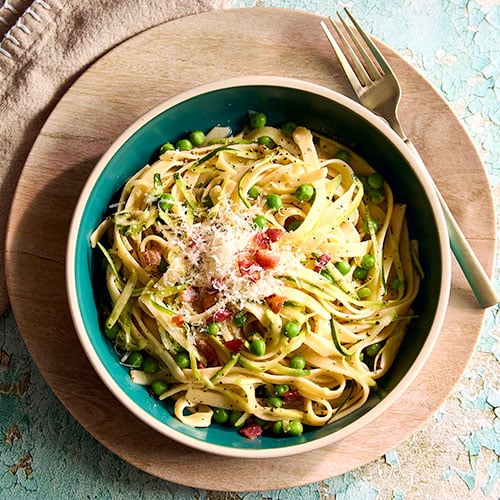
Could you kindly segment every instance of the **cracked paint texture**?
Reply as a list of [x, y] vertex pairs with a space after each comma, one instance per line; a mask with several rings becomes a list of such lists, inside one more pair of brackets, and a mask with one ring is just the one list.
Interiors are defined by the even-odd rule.
[[[463, 499], [500, 498], [500, 309], [496, 307], [488, 310], [481, 337], [469, 368], [452, 394], [428, 423], [411, 438], [379, 459], [344, 475], [307, 486], [259, 493], [221, 493], [187, 488], [154, 478], [118, 459], [83, 430], [54, 396], [32, 362], [19, 334], [12, 315], [8, 314], [0, 319], [0, 499], [50, 498], [149, 499], [172, 499], [193, 498], [201, 500], [324, 499], [352, 500], [391, 499], [398, 500], [418, 498]], [[490, 180], [498, 213], [500, 213], [500, 0], [359, 0], [353, 1], [315, 0], [234, 0], [233, 8], [256, 6], [299, 9], [329, 15], [347, 6], [368, 31], [389, 45], [421, 71], [449, 103], [470, 134], [482, 158]], [[495, 267], [495, 285], [500, 286], [500, 261]]]

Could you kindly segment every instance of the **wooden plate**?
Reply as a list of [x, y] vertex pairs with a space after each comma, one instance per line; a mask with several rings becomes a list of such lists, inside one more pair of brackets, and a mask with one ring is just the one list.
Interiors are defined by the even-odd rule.
[[[96, 161], [127, 126], [155, 105], [180, 92], [209, 81], [248, 74], [287, 76], [312, 81], [354, 97], [320, 28], [318, 16], [297, 11], [255, 8], [214, 12], [180, 19], [154, 28], [118, 46], [89, 68], [63, 97], [47, 121], [28, 158], [17, 189], [8, 226], [6, 262], [10, 299], [21, 333], [41, 373], [68, 410], [101, 443], [128, 462], [156, 476], [188, 486], [219, 490], [265, 490], [301, 485], [329, 478], [368, 463], [404, 441], [432, 416], [460, 378], [473, 352], [484, 316], [458, 267], [453, 268], [453, 284], [446, 322], [431, 358], [408, 392], [381, 417], [357, 433], [327, 448], [289, 458], [266, 460], [227, 459], [198, 452], [171, 441], [148, 428], [121, 406], [102, 384], [85, 357], [72, 326], [65, 293], [64, 260], [68, 227], [80, 190]], [[492, 199], [487, 177], [470, 139], [447, 105], [425, 79], [388, 47], [381, 47], [401, 80], [404, 96], [400, 117], [486, 269], [493, 269], [495, 235]]]

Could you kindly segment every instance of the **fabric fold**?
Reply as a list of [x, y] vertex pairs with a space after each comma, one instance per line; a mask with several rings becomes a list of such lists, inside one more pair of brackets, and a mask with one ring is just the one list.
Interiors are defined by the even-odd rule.
[[30, 2], [19, 0], [5, 1], [0, 9], [0, 32], [3, 36], [0, 43], [0, 228], [4, 228], [0, 235], [0, 313], [4, 312], [8, 305], [4, 260], [8, 214], [21, 169], [38, 134], [53, 107], [80, 74], [102, 55], [125, 40], [153, 26], [184, 16], [230, 7], [232, 0], [120, 0], [94, 0], [90, 2], [75, 0], [35, 0]]

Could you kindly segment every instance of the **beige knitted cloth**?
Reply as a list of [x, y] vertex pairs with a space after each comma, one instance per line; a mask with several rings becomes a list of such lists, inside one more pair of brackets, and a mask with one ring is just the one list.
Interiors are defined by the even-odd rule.
[[5, 267], [4, 263], [5, 239], [9, 211], [18, 178], [31, 147], [46, 119], [58, 100], [82, 72], [97, 59], [117, 44], [146, 29], [173, 19], [192, 14], [229, 7], [232, 0], [10, 0], [0, 1], [0, 132], [0, 314], [5, 312], [9, 302], [5, 280]]

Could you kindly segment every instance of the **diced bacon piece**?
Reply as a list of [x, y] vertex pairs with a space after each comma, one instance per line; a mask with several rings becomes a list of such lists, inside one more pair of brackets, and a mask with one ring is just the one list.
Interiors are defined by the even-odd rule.
[[325, 254], [321, 254], [319, 258], [317, 259], [317, 263], [314, 267], [314, 271], [319, 272], [326, 266], [331, 259], [330, 255]]
[[239, 433], [243, 436], [250, 439], [254, 439], [258, 437], [262, 434], [262, 427], [257, 424], [249, 424], [239, 429]]
[[203, 311], [205, 311], [217, 303], [217, 297], [216, 293], [205, 290], [201, 295], [199, 301], [199, 303]]
[[269, 249], [271, 248], [270, 239], [265, 232], [257, 232], [253, 238], [253, 241], [256, 246], [262, 249]]
[[224, 342], [224, 344], [231, 352], [236, 353], [240, 352], [243, 349], [244, 343], [243, 339], [236, 338], [236, 339], [229, 340]]
[[256, 262], [264, 269], [271, 269], [275, 268], [279, 261], [279, 256], [275, 255], [268, 251], [259, 249], [256, 251], [255, 258]]
[[227, 319], [233, 315], [232, 311], [228, 309], [222, 309], [216, 312], [215, 312], [211, 319], [212, 319], [213, 322], [217, 322], [217, 323], [225, 321]]
[[283, 394], [283, 399], [285, 403], [285, 404], [289, 404], [301, 401], [302, 397], [297, 389], [290, 389]]
[[286, 300], [286, 297], [281, 296], [274, 294], [271, 295], [265, 298], [266, 302], [267, 302], [271, 309], [274, 313], [279, 313], [279, 312], [283, 307]]
[[195, 302], [199, 299], [199, 295], [197, 290], [193, 287], [188, 287], [180, 292], [179, 296], [182, 302]]
[[184, 325], [184, 319], [183, 315], [176, 315], [172, 317], [172, 323], [175, 325], [180, 327]]
[[275, 242], [279, 240], [284, 234], [284, 231], [280, 229], [276, 228], [270, 228], [265, 231], [265, 234], [267, 237], [271, 242]]
[[237, 261], [240, 274], [243, 277], [254, 283], [260, 279], [261, 275], [262, 267], [255, 262], [255, 261], [250, 259], [246, 257], [240, 256]]
[[147, 249], [142, 252], [142, 256], [147, 266], [157, 266], [161, 263], [162, 257], [162, 248], [158, 245], [153, 244]]
[[270, 228], [263, 232], [259, 232], [253, 237], [253, 241], [256, 246], [262, 249], [267, 249], [267, 250], [271, 249], [271, 243], [278, 241], [282, 237], [284, 233], [281, 229], [275, 228]]
[[220, 361], [216, 351], [213, 347], [204, 337], [198, 336], [195, 341], [196, 346], [201, 355], [206, 359], [207, 366], [216, 366], [220, 364]]

